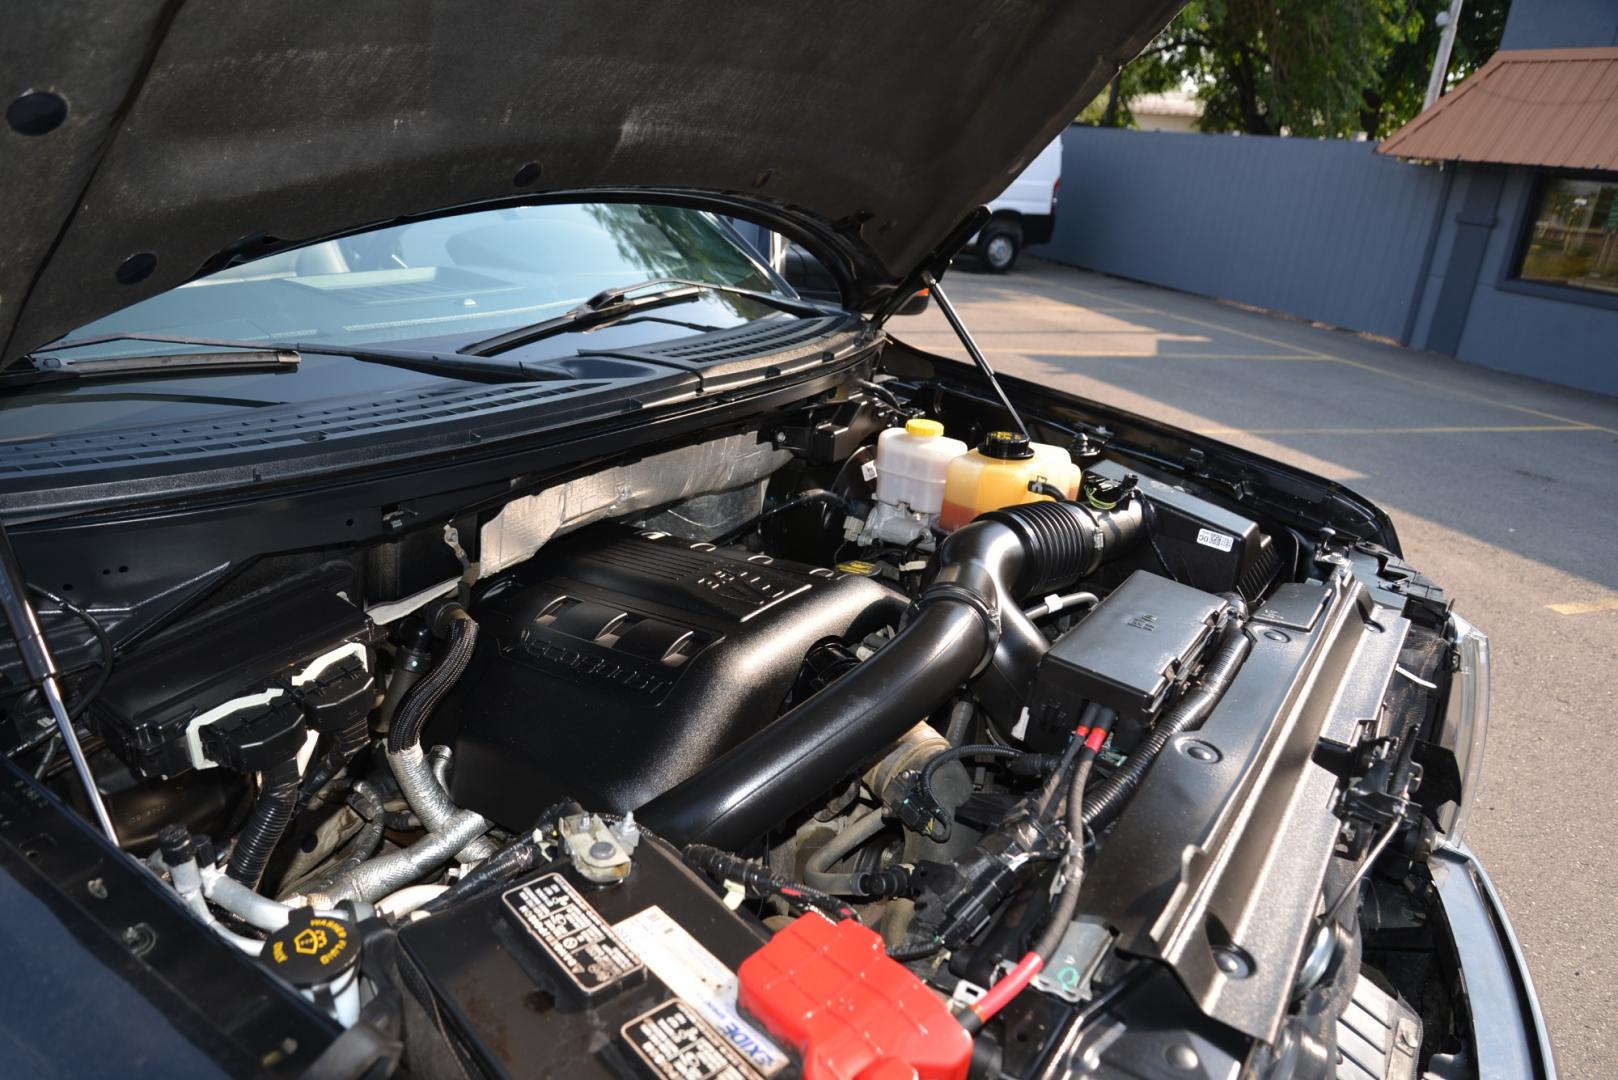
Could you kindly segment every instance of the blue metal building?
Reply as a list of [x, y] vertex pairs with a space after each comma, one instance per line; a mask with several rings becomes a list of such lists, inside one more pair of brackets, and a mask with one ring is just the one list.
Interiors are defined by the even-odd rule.
[[1516, 0], [1496, 60], [1380, 147], [1361, 142], [1136, 132], [1074, 127], [1064, 141], [1064, 211], [1051, 244], [1040, 254], [1080, 266], [1292, 314], [1550, 381], [1618, 396], [1618, 4], [1611, 0]]

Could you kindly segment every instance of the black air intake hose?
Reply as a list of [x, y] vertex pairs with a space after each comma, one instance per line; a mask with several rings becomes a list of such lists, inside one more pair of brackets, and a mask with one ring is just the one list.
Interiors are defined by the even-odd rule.
[[239, 834], [226, 871], [228, 876], [251, 889], [257, 889], [272, 852], [280, 841], [294, 813], [300, 792], [300, 775], [297, 761], [293, 757], [262, 771], [262, 790], [248, 821]]
[[1027, 594], [1059, 588], [1130, 547], [1142, 531], [1142, 510], [1138, 498], [1129, 506], [1105, 513], [1070, 503], [1034, 503], [996, 511], [956, 531], [939, 548], [937, 575], [921, 596], [914, 615], [891, 642], [842, 677], [671, 790], [636, 810], [637, 818], [655, 832], [683, 845], [699, 841], [728, 849], [741, 848], [803, 808], [897, 740], [921, 718], [943, 706], [962, 684], [978, 677], [974, 688], [994, 716], [1014, 718], [1035, 668], [1048, 646], [1042, 634], [1021, 612], [1018, 601]]
[[388, 752], [393, 755], [418, 744], [425, 721], [442, 699], [455, 684], [471, 662], [478, 635], [478, 625], [462, 610], [456, 608], [452, 615], [449, 647], [443, 659], [411, 689], [391, 723], [388, 735]]
[[1245, 630], [1246, 604], [1238, 597], [1231, 596], [1226, 611], [1226, 620], [1212, 657], [1205, 666], [1195, 689], [1184, 695], [1156, 724], [1119, 769], [1093, 790], [1084, 801], [1083, 822], [1086, 829], [1093, 831], [1103, 828], [1116, 817], [1155, 759], [1174, 737], [1203, 723], [1221, 699], [1251, 650], [1253, 642]]

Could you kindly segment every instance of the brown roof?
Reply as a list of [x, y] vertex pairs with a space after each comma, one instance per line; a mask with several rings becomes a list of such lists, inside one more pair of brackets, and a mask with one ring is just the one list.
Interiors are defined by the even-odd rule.
[[1516, 164], [1577, 169], [1618, 170], [1618, 47], [1507, 51], [1496, 53], [1487, 63], [1436, 104], [1380, 144], [1378, 152], [1407, 158]]

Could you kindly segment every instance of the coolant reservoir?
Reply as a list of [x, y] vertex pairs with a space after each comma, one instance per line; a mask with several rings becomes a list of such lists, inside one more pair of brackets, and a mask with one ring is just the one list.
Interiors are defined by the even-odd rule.
[[1082, 469], [1074, 463], [1068, 450], [1058, 445], [1033, 442], [1031, 446], [1040, 465], [1041, 475], [1045, 481], [1062, 490], [1067, 499], [1074, 500], [1078, 497]]
[[1078, 491], [1080, 471], [1063, 448], [1049, 444], [1035, 444], [1016, 432], [991, 432], [979, 447], [953, 460], [947, 470], [944, 496], [939, 525], [948, 531], [957, 528], [983, 513], [1011, 505], [1047, 500], [1049, 496], [1036, 494], [1028, 489], [1029, 482], [1043, 480], [1062, 490], [1068, 498], [1074, 498]]
[[885, 430], [879, 435], [876, 453], [877, 476], [875, 493], [878, 501], [895, 506], [903, 503], [913, 512], [925, 515], [939, 514], [944, 498], [946, 472], [951, 461], [966, 453], [968, 448], [961, 440], [945, 437], [943, 424], [935, 420], [915, 418], [907, 421], [904, 427]]

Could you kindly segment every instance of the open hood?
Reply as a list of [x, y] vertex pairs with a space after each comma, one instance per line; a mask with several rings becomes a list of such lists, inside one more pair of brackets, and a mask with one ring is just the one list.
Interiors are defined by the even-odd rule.
[[330, 4], [108, 0], [102, 3], [28, 5], [11, 13], [0, 47], [9, 121], [0, 132], [0, 333], [7, 361], [95, 318], [226, 263], [382, 222], [472, 204], [583, 189], [658, 189], [720, 194], [777, 211], [836, 248], [863, 305], [918, 267], [970, 209], [992, 197], [1171, 16], [1181, 0], [974, 0], [942, 7], [924, 0], [802, 0], [765, 4], [551, 0], [465, 6], [418, 0], [351, 0]]

